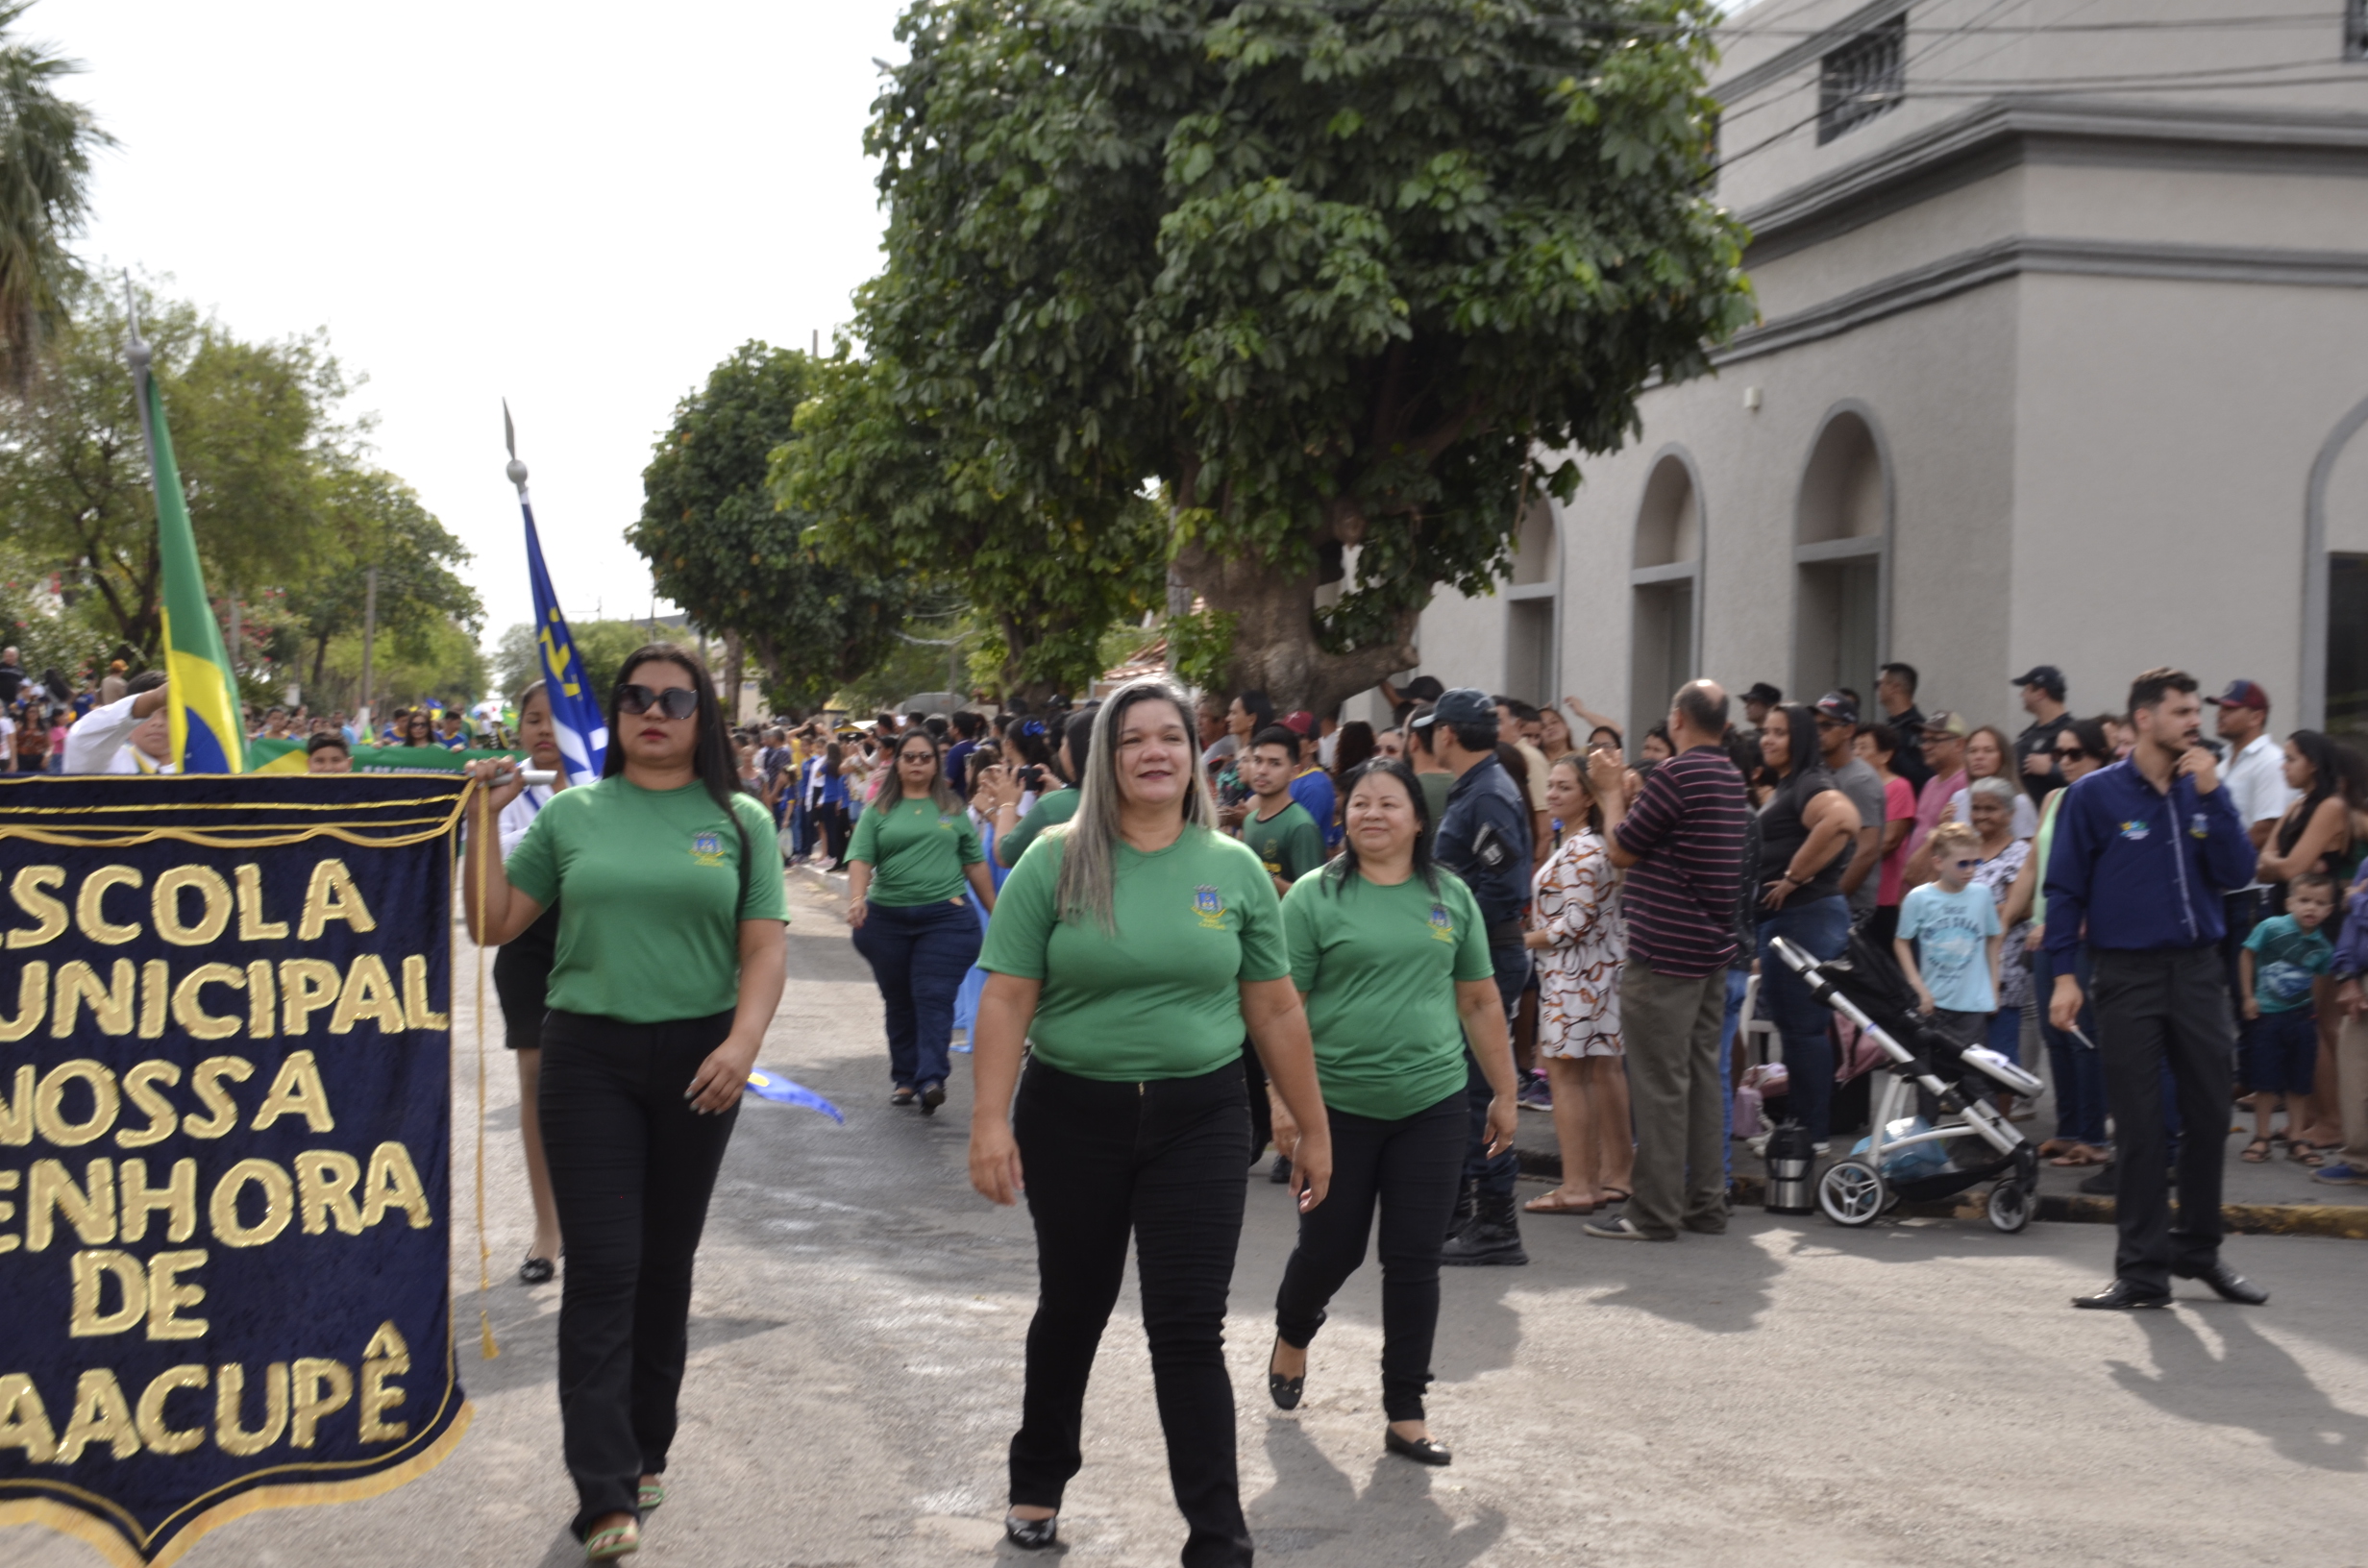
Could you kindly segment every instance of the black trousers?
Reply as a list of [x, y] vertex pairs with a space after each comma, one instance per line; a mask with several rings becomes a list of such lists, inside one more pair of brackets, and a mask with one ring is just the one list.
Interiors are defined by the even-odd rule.
[[1254, 1165], [1272, 1139], [1271, 1107], [1268, 1095], [1268, 1079], [1253, 1041], [1246, 1041], [1243, 1046], [1243, 1058], [1248, 1114], [1249, 1133], [1247, 1161]]
[[1381, 1364], [1386, 1419], [1393, 1422], [1422, 1419], [1440, 1304], [1440, 1260], [1445, 1230], [1456, 1201], [1466, 1141], [1466, 1094], [1460, 1090], [1412, 1116], [1385, 1121], [1327, 1109], [1335, 1164], [1325, 1202], [1300, 1215], [1297, 1243], [1286, 1266], [1276, 1302], [1277, 1334], [1287, 1343], [1302, 1349], [1312, 1341], [1337, 1290], [1364, 1262], [1378, 1205], [1384, 1341]]
[[1239, 1495], [1233, 1391], [1222, 1352], [1224, 1313], [1244, 1215], [1246, 1118], [1245, 1074], [1233, 1061], [1204, 1076], [1140, 1083], [1087, 1080], [1031, 1060], [1018, 1092], [1013, 1120], [1039, 1247], [1040, 1295], [1027, 1336], [1024, 1419], [1010, 1446], [1011, 1503], [1058, 1508], [1068, 1481], [1080, 1469], [1082, 1405], [1098, 1344], [1120, 1290], [1130, 1235], [1135, 1243], [1144, 1318], [1173, 1493], [1190, 1531], [1181, 1559], [1187, 1568], [1246, 1568], [1253, 1557]]
[[568, 1248], [558, 1326], [558, 1384], [565, 1460], [579, 1493], [578, 1535], [604, 1513], [635, 1512], [638, 1477], [665, 1471], [684, 1369], [693, 1263], [713, 1186], [738, 1113], [696, 1115], [683, 1096], [702, 1061], [728, 1036], [733, 1014], [644, 1025], [554, 1010], [543, 1020], [539, 1113], [558, 1213]]
[[[2227, 1119], [2232, 1092], [2232, 1052], [2226, 987], [2216, 944], [2189, 948], [2136, 951], [2091, 949], [2094, 1010], [2108, 1104], [2113, 1117], [2116, 1148], [2117, 1276], [2149, 1288], [2167, 1289], [2172, 1272], [2195, 1273], [2216, 1262], [2222, 1236], [2221, 1204]], [[2178, 1217], [2174, 1224], [2165, 1179], [2168, 1145], [2163, 1077], [2167, 1067], [2181, 1121], [2195, 1135], [2181, 1139], [2177, 1156]]]
[[[1518, 1173], [1517, 1152], [1510, 1147], [1492, 1158], [1487, 1154], [1487, 1115], [1495, 1092], [1469, 1048], [1466, 1048], [1468, 1132], [1463, 1176], [1479, 1183], [1480, 1190], [1496, 1197], [1514, 1194]], [[1490, 946], [1494, 975], [1510, 1031], [1518, 1012], [1522, 993], [1532, 979], [1533, 964], [1528, 950], [1517, 941]]]

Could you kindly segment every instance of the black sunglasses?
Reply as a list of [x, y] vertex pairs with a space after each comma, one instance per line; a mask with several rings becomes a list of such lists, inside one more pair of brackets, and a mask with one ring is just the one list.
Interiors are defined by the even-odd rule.
[[2052, 755], [2062, 761], [2079, 760], [2089, 755], [2084, 747], [2076, 747], [2067, 748], [2061, 747], [2054, 748]]
[[656, 690], [636, 683], [624, 685], [619, 691], [619, 709], [625, 715], [642, 715], [654, 706], [664, 718], [678, 721], [691, 719], [698, 712], [698, 697], [694, 690], [686, 688], [671, 688]]

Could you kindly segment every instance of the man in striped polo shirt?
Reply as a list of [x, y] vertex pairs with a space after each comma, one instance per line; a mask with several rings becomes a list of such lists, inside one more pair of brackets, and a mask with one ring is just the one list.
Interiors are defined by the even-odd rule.
[[1666, 723], [1678, 753], [1655, 769], [1633, 806], [1624, 808], [1624, 765], [1614, 752], [1597, 751], [1589, 763], [1613, 861], [1627, 870], [1622, 899], [1630, 945], [1619, 995], [1638, 1145], [1633, 1194], [1622, 1217], [1587, 1224], [1587, 1234], [1610, 1238], [1673, 1240], [1679, 1227], [1706, 1234], [1724, 1232], [1723, 1084], [1717, 1067], [1727, 968], [1739, 960], [1735, 922], [1748, 804], [1742, 780], [1721, 747], [1729, 710], [1724, 689], [1706, 679], [1680, 688]]

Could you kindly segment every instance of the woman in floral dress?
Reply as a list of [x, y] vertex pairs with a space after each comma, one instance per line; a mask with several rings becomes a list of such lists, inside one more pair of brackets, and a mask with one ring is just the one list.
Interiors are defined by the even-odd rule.
[[1588, 1214], [1628, 1197], [1634, 1157], [1617, 994], [1625, 945], [1616, 873], [1601, 833], [1601, 815], [1579, 757], [1566, 754], [1549, 768], [1546, 796], [1549, 817], [1574, 827], [1533, 877], [1532, 927], [1524, 939], [1535, 959], [1540, 999], [1537, 1055], [1547, 1066], [1564, 1175], [1561, 1185], [1524, 1205], [1529, 1213]]

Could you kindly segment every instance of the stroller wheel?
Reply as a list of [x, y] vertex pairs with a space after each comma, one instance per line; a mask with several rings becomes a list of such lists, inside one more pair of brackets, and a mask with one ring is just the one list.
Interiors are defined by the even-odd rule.
[[1818, 1201], [1825, 1214], [1837, 1224], [1854, 1228], [1868, 1225], [1888, 1207], [1888, 1194], [1881, 1174], [1868, 1163], [1853, 1159], [1839, 1162], [1826, 1168], [1818, 1184]]
[[2030, 1222], [2033, 1207], [2029, 1190], [2018, 1181], [2008, 1179], [1996, 1183], [1987, 1192], [1985, 1209], [1987, 1218], [1996, 1229], [2007, 1234], [2018, 1233]]

